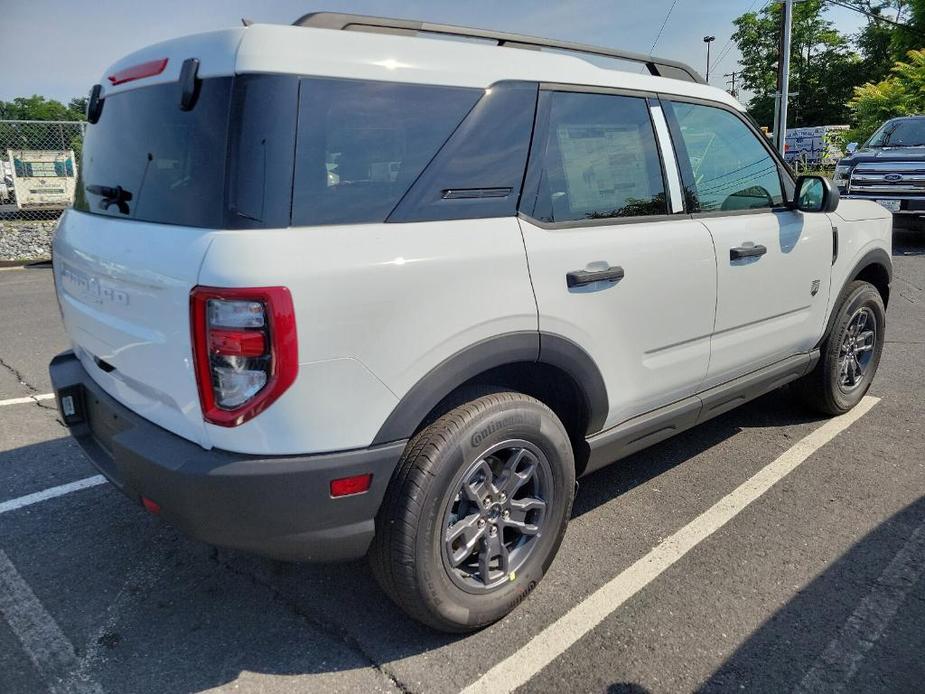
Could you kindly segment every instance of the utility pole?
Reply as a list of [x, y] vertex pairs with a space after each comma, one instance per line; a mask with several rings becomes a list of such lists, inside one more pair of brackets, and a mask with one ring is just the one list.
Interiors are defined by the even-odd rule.
[[706, 44], [707, 49], [706, 56], [706, 82], [709, 83], [710, 75], [710, 44], [714, 41], [716, 37], [711, 35], [703, 36], [703, 40]]
[[730, 93], [733, 97], [737, 97], [736, 86], [736, 81], [737, 75], [741, 73], [738, 71], [732, 71], [731, 73], [727, 73], [723, 75], [726, 78], [732, 78], [727, 80], [727, 84], [731, 84]]
[[792, 30], [793, 3], [804, 0], [783, 0], [784, 9], [779, 54], [778, 90], [775, 114], [774, 132], [777, 148], [783, 157], [786, 145], [787, 114], [789, 94], [790, 62]]

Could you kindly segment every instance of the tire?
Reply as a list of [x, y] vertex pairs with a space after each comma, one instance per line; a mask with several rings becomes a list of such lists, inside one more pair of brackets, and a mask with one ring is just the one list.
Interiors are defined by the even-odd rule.
[[409, 441], [391, 481], [376, 520], [377, 532], [368, 558], [377, 581], [394, 602], [416, 620], [441, 631], [460, 633], [476, 630], [502, 618], [524, 600], [542, 578], [558, 550], [570, 515], [575, 487], [574, 457], [568, 434], [557, 416], [540, 401], [517, 392], [494, 392], [465, 401], [425, 427]]
[[[883, 300], [876, 288], [865, 281], [853, 281], [846, 288], [842, 295], [830, 333], [820, 348], [820, 358], [814, 370], [797, 382], [797, 389], [804, 401], [812, 408], [825, 414], [834, 415], [843, 414], [856, 406], [869, 389], [879, 364], [882, 352], [886, 324]], [[856, 352], [856, 363], [852, 366], [849, 352], [868, 345], [870, 339], [869, 348]], [[873, 333], [871, 338], [866, 337], [867, 333]]]

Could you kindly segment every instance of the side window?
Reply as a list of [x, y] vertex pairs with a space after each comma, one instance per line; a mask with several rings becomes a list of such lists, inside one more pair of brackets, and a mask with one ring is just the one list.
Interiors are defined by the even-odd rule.
[[[784, 200], [778, 164], [752, 130], [736, 115], [721, 108], [673, 101], [667, 108], [673, 114], [675, 143], [684, 168], [689, 164], [687, 175], [688, 198], [694, 197], [696, 208], [705, 211], [730, 211], [771, 208], [782, 205]], [[678, 132], [684, 147], [677, 147]]]
[[547, 92], [548, 118], [545, 140], [536, 151], [540, 153], [538, 190], [533, 216], [541, 221], [556, 222], [668, 214], [665, 187], [653, 128], [645, 99], [615, 95], [566, 92]]
[[346, 224], [383, 221], [483, 93], [475, 89], [353, 80], [306, 78], [301, 83], [292, 215], [292, 225]]

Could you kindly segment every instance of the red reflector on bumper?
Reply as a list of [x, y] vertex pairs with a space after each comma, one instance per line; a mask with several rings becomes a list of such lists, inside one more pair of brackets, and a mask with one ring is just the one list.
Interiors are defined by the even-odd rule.
[[160, 513], [161, 509], [160, 505], [150, 499], [146, 497], [142, 496], [141, 499], [143, 505], [146, 510], [155, 515], [157, 515]]
[[330, 486], [330, 492], [332, 497], [340, 497], [358, 494], [366, 492], [370, 488], [372, 477], [372, 473], [368, 473], [339, 479], [331, 481]]

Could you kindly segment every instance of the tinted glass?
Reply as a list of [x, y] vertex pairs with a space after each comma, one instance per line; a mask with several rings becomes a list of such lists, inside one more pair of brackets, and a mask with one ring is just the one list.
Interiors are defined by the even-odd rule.
[[483, 218], [515, 215], [519, 199], [533, 126], [538, 86], [535, 82], [500, 82], [485, 93], [390, 216], [390, 222]]
[[601, 94], [553, 92], [545, 94], [549, 109], [545, 140], [540, 146], [542, 170], [540, 174], [534, 216], [542, 221], [553, 222], [663, 214], [667, 213], [665, 189], [654, 133], [646, 101], [639, 98]]
[[227, 186], [230, 214], [227, 221], [229, 226], [242, 227], [266, 226], [271, 227], [287, 227], [290, 221], [292, 182], [298, 102], [299, 80], [298, 76], [268, 75], [243, 75], [237, 77], [231, 107], [230, 157]]
[[888, 121], [869, 139], [868, 146], [875, 147], [885, 147], [889, 146], [898, 147], [925, 146], [925, 117], [924, 119]]
[[75, 204], [78, 209], [115, 217], [191, 226], [221, 227], [224, 210], [224, 185], [231, 78], [203, 79], [197, 103], [191, 111], [180, 111], [180, 89], [177, 83], [162, 84], [115, 94], [106, 98], [99, 121], [87, 127]]
[[769, 208], [781, 205], [784, 199], [777, 162], [751, 129], [736, 115], [723, 109], [695, 104], [674, 102], [669, 107], [674, 112], [675, 128], [680, 132], [689, 165], [689, 194], [693, 196], [699, 209], [705, 211], [728, 211]]
[[292, 224], [299, 225], [340, 224], [385, 221], [388, 215], [482, 94], [484, 90], [365, 81], [311, 78], [302, 80], [293, 197]]

